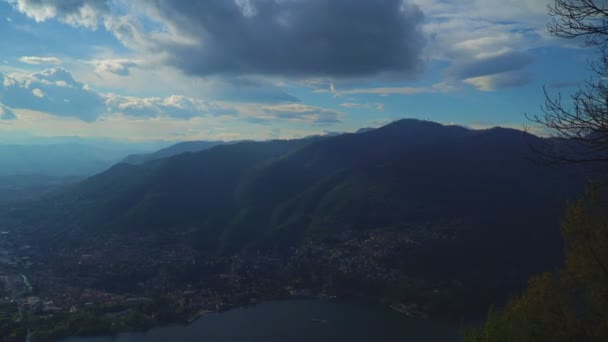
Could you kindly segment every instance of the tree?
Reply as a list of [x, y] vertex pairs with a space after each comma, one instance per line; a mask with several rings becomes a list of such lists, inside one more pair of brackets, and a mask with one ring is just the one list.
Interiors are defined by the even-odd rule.
[[589, 62], [588, 67], [592, 75], [579, 90], [571, 96], [572, 103], [568, 105], [562, 101], [562, 96], [551, 97], [545, 89], [545, 104], [542, 108], [543, 114], [539, 115], [527, 116], [531, 121], [547, 128], [560, 143], [545, 147], [532, 146], [533, 150], [541, 155], [544, 161], [551, 163], [584, 163], [593, 162], [608, 163], [608, 0], [555, 0], [553, 5], [549, 6], [549, 13], [552, 17], [552, 21], [548, 26], [549, 32], [554, 36], [567, 39], [581, 39], [585, 46], [597, 49], [600, 57], [595, 61]]
[[[491, 312], [484, 326], [464, 333], [465, 342], [548, 341], [606, 341], [608, 337], [608, 205], [606, 189], [595, 185], [577, 202], [569, 206], [562, 224], [562, 232], [565, 248], [565, 266], [557, 272], [542, 274], [531, 279], [525, 293], [510, 300], [502, 312]], [[561, 144], [553, 144], [540, 150], [533, 146], [550, 163], [584, 163], [593, 162], [608, 163], [608, 0], [555, 0], [548, 10], [553, 19], [548, 28], [554, 36], [569, 39], [583, 39], [585, 46], [597, 48], [600, 55], [599, 60], [589, 65], [594, 77], [573, 95], [571, 107], [565, 107], [560, 96], [552, 99], [545, 90], [546, 100], [542, 116], [532, 116], [531, 120], [550, 129]]]
[[608, 259], [608, 204], [597, 187], [593, 187], [584, 197], [569, 207], [562, 225], [562, 233], [565, 243], [565, 267], [558, 272], [542, 274], [531, 279], [527, 288], [523, 294], [510, 300], [503, 311], [490, 313], [486, 322], [481, 328], [466, 332], [464, 338], [465, 342], [481, 342], [572, 341], [605, 341], [608, 337], [608, 275], [606, 267]]

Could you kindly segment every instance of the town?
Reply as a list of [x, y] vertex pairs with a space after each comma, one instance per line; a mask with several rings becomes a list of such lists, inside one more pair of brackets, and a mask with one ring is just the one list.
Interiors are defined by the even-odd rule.
[[[380, 301], [409, 316], [427, 318], [434, 298], [450, 295], [449, 285], [431, 283], [404, 273], [402, 264], [387, 261], [403, 259], [403, 253], [414, 250], [428, 239], [451, 239], [448, 228], [462, 223], [450, 222], [441, 226], [419, 229], [420, 234], [381, 230], [362, 234], [351, 231], [343, 231], [331, 241], [310, 241], [281, 255], [252, 250], [229, 256], [206, 255], [194, 249], [182, 239], [163, 236], [131, 236], [127, 238], [108, 235], [88, 238], [87, 243], [74, 246], [38, 241], [17, 229], [4, 231], [0, 235], [0, 332], [17, 340], [28, 334], [39, 340], [75, 335], [112, 334], [123, 331], [140, 330], [167, 323], [187, 323], [207, 314], [263, 301], [316, 296], [355, 296]], [[398, 296], [385, 289], [388, 283], [400, 287], [392, 289]], [[406, 297], [402, 293], [416, 293], [415, 297]]]

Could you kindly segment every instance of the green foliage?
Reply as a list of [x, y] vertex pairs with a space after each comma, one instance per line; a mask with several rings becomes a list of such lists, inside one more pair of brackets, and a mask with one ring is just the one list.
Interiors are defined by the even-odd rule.
[[85, 336], [104, 335], [112, 332], [110, 320], [93, 312], [81, 310], [77, 312], [60, 315], [56, 315], [52, 317], [40, 317], [32, 316], [29, 323], [30, 325], [32, 341], [51, 341], [61, 337], [72, 336]]
[[510, 300], [502, 312], [490, 312], [486, 322], [481, 328], [468, 331], [464, 334], [465, 342], [555, 341], [604, 341], [608, 339], [608, 273], [605, 266], [608, 261], [608, 206], [602, 200], [598, 188], [593, 188], [586, 196], [569, 207], [562, 226], [562, 231], [565, 242], [565, 268], [557, 273], [546, 273], [531, 279], [528, 287], [522, 295]]
[[16, 303], [4, 303], [0, 305], [0, 337], [4, 337], [4, 339], [0, 339], [0, 341], [20, 341], [24, 340], [26, 334], [26, 330], [24, 325], [19, 319], [18, 311], [18, 307]]
[[604, 319], [608, 321], [608, 210], [608, 206], [602, 197], [600, 189], [596, 186], [592, 188], [588, 196], [569, 208], [562, 230], [566, 244], [566, 273], [575, 283], [580, 284], [583, 295], [591, 315], [603, 315]]

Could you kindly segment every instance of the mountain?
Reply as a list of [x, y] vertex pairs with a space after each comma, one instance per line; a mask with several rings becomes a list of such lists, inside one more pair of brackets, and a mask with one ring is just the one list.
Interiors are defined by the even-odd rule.
[[136, 154], [130, 155], [123, 159], [122, 163], [137, 165], [151, 161], [170, 157], [178, 154], [196, 152], [208, 149], [215, 146], [226, 143], [221, 141], [188, 141], [175, 144], [152, 153], [144, 154]]
[[[402, 120], [374, 130], [323, 138], [233, 143], [137, 165], [121, 163], [104, 172], [10, 213], [35, 229], [30, 235], [44, 237], [53, 252], [69, 241], [83, 250], [96, 249], [111, 236], [117, 244], [144, 243], [153, 245], [161, 251], [168, 245], [186, 246], [202, 257], [227, 256], [256, 251], [287, 256], [327, 252], [297, 269], [327, 269], [336, 247], [345, 255], [407, 274], [405, 286], [417, 296], [425, 293], [434, 298], [447, 291], [451, 294], [440, 300], [443, 306], [476, 307], [483, 311], [500, 296], [524, 285], [529, 275], [554, 267], [562, 251], [558, 222], [566, 201], [579, 193], [584, 182], [580, 170], [573, 168], [548, 168], [534, 162], [528, 145], [543, 146], [553, 142], [517, 130], [498, 128], [479, 130], [415, 120]], [[374, 288], [386, 289], [390, 282], [374, 280]], [[363, 270], [360, 277], [370, 277], [370, 270]], [[349, 277], [347, 284], [360, 284]], [[373, 249], [360, 247], [375, 244]], [[336, 268], [352, 267], [348, 263]]]
[[[106, 229], [175, 229], [196, 224], [202, 233], [217, 229], [221, 236], [214, 236], [230, 246], [235, 235], [246, 245], [270, 234], [288, 231], [313, 233], [326, 229], [335, 230], [345, 226], [378, 227], [421, 218], [455, 217], [494, 218], [498, 215], [512, 218], [545, 215], [537, 206], [549, 207], [571, 193], [580, 183], [572, 180], [570, 173], [542, 167], [529, 160], [528, 143], [541, 144], [544, 140], [531, 136], [524, 140], [524, 132], [499, 128], [479, 131], [415, 120], [402, 120], [368, 132], [316, 139], [238, 143], [218, 146], [198, 152], [178, 155], [142, 165], [119, 164], [53, 197], [77, 212], [89, 215], [80, 217], [87, 230], [102, 226]], [[258, 230], [245, 240], [250, 229]]]

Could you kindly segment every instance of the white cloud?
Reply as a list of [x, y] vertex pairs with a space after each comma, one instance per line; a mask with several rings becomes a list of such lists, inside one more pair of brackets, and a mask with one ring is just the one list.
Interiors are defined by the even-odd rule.
[[0, 79], [4, 85], [0, 90], [0, 98], [7, 106], [49, 113], [58, 116], [79, 118], [84, 121], [93, 122], [104, 116], [119, 113], [129, 116], [145, 118], [162, 117], [171, 117], [181, 119], [187, 119], [200, 116], [237, 115], [236, 109], [230, 105], [222, 102], [206, 101], [190, 97], [174, 95], [165, 97], [145, 97], [123, 96], [98, 92], [87, 85], [74, 80], [70, 72], [62, 68], [53, 68], [30, 74], [22, 73], [13, 73], [9, 75], [0, 74]]
[[42, 98], [45, 96], [44, 92], [40, 89], [38, 88], [36, 88], [32, 90], [32, 94], [37, 97]]
[[364, 103], [346, 102], [339, 105], [342, 107], [350, 109], [372, 109], [372, 108], [379, 112], [385, 111], [384, 110], [384, 104], [382, 103], [377, 103], [373, 104], [369, 103]]
[[493, 91], [501, 89], [519, 86], [527, 84], [532, 77], [526, 72], [508, 72], [506, 73], [501, 73], [492, 75], [469, 78], [463, 80], [463, 82], [471, 85], [482, 91]]
[[29, 56], [23, 56], [19, 58], [19, 62], [20, 61], [24, 63], [36, 65], [45, 64], [61, 64], [62, 62], [59, 58], [53, 57], [30, 56]]
[[339, 105], [342, 107], [352, 109], [366, 109], [370, 108], [370, 106], [369, 104], [359, 103], [355, 103], [349, 102], [347, 103], [343, 103]]
[[[528, 50], [553, 43], [547, 34], [546, 25], [549, 20], [547, 13], [547, 6], [552, 0], [503, 0], [499, 1], [479, 0], [412, 0], [420, 5], [427, 17], [427, 22], [423, 28], [433, 38], [427, 51], [430, 59], [446, 61], [451, 64], [448, 76], [451, 82], [457, 82], [471, 78], [479, 78], [499, 73], [506, 74], [492, 79], [518, 78], [520, 82], [498, 82], [476, 80], [465, 82], [475, 86], [479, 85], [481, 90], [487, 90], [491, 82], [494, 90], [506, 86], [523, 85], [528, 80], [519, 76], [531, 61], [520, 63], [523, 59], [512, 61], [506, 58], [500, 62], [488, 64], [502, 70], [489, 67], [482, 62], [499, 58], [499, 56], [532, 56]], [[471, 70], [476, 70], [477, 75], [470, 75]], [[482, 63], [478, 67], [475, 63]], [[505, 75], [512, 72], [512, 76]]]
[[207, 101], [181, 96], [175, 95], [163, 98], [159, 97], [152, 97], [146, 98], [122, 96], [114, 94], [109, 94], [106, 98], [106, 105], [109, 111], [135, 117], [154, 117], [165, 116], [182, 119], [189, 119], [195, 117], [211, 115], [212, 116], [233, 115], [238, 113], [231, 105], [215, 102]]
[[93, 60], [90, 62], [94, 67], [96, 72], [100, 74], [109, 73], [114, 74], [120, 76], [128, 76], [130, 73], [130, 69], [138, 66], [142, 61], [127, 59], [106, 59], [104, 60]]
[[284, 105], [264, 106], [263, 111], [269, 116], [273, 118], [301, 121], [306, 121], [315, 124], [333, 124], [342, 122], [343, 112], [320, 107], [301, 104], [282, 104]]
[[362, 88], [338, 89], [332, 82], [328, 89], [315, 89], [313, 93], [330, 93], [337, 97], [351, 95], [367, 94], [383, 96], [394, 95], [411, 95], [427, 93], [434, 93], [450, 91], [454, 90], [454, 87], [446, 87], [446, 83], [442, 82], [428, 87], [377, 87]]
[[104, 17], [109, 14], [110, 9], [109, 2], [105, 0], [72, 0], [68, 1], [64, 0], [9, 0], [18, 11], [33, 19], [37, 22], [43, 22], [50, 19], [56, 18], [60, 21], [76, 27], [84, 27], [95, 30], [103, 20]]
[[[102, 95], [83, 84], [74, 80], [71, 74], [63, 68], [50, 68], [41, 72], [29, 73], [12, 73], [4, 76], [4, 87], [0, 89], [0, 99], [4, 104], [13, 108], [26, 108], [50, 113], [58, 116], [75, 117], [85, 121], [94, 121], [105, 112], [104, 100]], [[64, 102], [66, 98], [70, 102]]]

